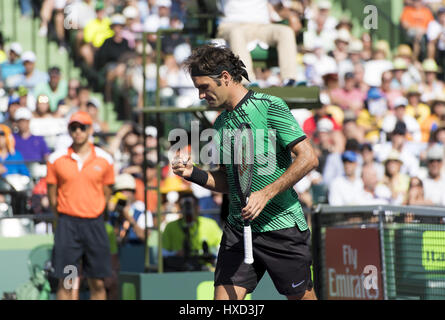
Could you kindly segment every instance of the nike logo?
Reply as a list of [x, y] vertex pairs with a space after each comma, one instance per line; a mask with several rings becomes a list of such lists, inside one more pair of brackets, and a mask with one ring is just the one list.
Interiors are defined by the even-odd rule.
[[295, 288], [299, 286], [304, 283], [305, 280], [302, 280], [302, 281], [296, 284], [292, 283], [292, 287]]

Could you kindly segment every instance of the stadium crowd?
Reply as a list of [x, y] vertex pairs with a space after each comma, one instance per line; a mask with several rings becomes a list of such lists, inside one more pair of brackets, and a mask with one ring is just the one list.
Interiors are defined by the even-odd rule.
[[[243, 41], [244, 47], [240, 49], [235, 35], [228, 31], [230, 23], [276, 25], [285, 28], [279, 32], [292, 35], [292, 45], [284, 48], [278, 45], [278, 67], [257, 67], [247, 60], [251, 87], [290, 86], [320, 86], [321, 109], [292, 109], [293, 114], [318, 151], [319, 167], [294, 186], [303, 204], [310, 207], [324, 197], [330, 205], [384, 204], [445, 206], [445, 170], [443, 165], [445, 136], [445, 7], [437, 6], [436, 1], [406, 0], [400, 19], [404, 41], [394, 49], [386, 39], [375, 41], [365, 29], [359, 37], [353, 36], [353, 25], [347, 18], [337, 18], [331, 13], [332, 3], [326, 0], [278, 0], [241, 2], [227, 0], [219, 8], [223, 13], [216, 20], [226, 27], [215, 31], [213, 42], [229, 44], [237, 54], [260, 47], [264, 49], [274, 45], [263, 40]], [[54, 37], [62, 51], [67, 51], [82, 71], [82, 79], [66, 79], [57, 65], [45, 70], [36, 70], [36, 60], [44, 58], [24, 49], [19, 42], [6, 43], [0, 38], [0, 153], [0, 174], [11, 182], [28, 176], [32, 195], [26, 210], [31, 213], [50, 213], [45, 180], [45, 162], [52, 151], [71, 145], [67, 129], [68, 120], [75, 111], [86, 111], [92, 116], [95, 134], [94, 141], [114, 157], [116, 174], [130, 174], [135, 180], [134, 201], [145, 201], [142, 165], [144, 153], [148, 160], [146, 175], [149, 187], [157, 186], [156, 163], [162, 160], [161, 191], [163, 195], [161, 208], [169, 213], [164, 221], [156, 222], [157, 194], [150, 188], [147, 195], [151, 225], [166, 224], [180, 215], [180, 194], [191, 191], [199, 200], [200, 209], [220, 209], [222, 196], [193, 186], [173, 175], [166, 161], [157, 158], [156, 147], [158, 133], [154, 123], [142, 129], [131, 110], [154, 102], [156, 82], [156, 31], [163, 28], [182, 29], [187, 23], [187, 0], [20, 0], [21, 15], [40, 18], [39, 37]], [[178, 33], [165, 35], [162, 40], [162, 64], [160, 68], [161, 104], [186, 108], [200, 103], [197, 91], [181, 66], [195, 44], [187, 36]], [[102, 93], [105, 102], [113, 101], [118, 118], [123, 124], [118, 131], [110, 134], [109, 125], [99, 117], [100, 102], [91, 97], [93, 92]], [[270, 15], [258, 22], [254, 12], [261, 9], [262, 3]], [[148, 32], [144, 55], [142, 31]], [[143, 129], [147, 136], [144, 146]], [[1, 201], [7, 201], [7, 196], [2, 195]], [[142, 234], [134, 231], [135, 239]]]

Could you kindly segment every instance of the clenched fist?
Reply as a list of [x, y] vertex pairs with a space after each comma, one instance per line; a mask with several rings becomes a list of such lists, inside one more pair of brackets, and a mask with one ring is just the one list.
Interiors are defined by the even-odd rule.
[[191, 158], [189, 157], [185, 160], [179, 156], [177, 156], [173, 159], [172, 164], [172, 168], [174, 173], [179, 176], [184, 178], [188, 178], [190, 177], [193, 170], [193, 163], [191, 162]]

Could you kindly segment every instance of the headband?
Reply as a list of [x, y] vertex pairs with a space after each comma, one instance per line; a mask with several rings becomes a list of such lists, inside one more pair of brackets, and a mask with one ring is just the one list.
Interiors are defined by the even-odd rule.
[[[228, 67], [224, 65], [219, 65], [217, 66], [215, 71], [206, 71], [200, 70], [199, 66], [197, 65], [193, 65], [191, 69], [191, 75], [192, 77], [201, 76], [215, 76], [220, 75], [223, 71], [227, 71], [230, 75], [235, 68], [235, 66], [231, 63], [230, 62], [230, 67]], [[241, 75], [249, 81], [248, 74], [246, 70], [245, 71], [245, 66], [243, 62], [241, 60], [240, 63], [243, 69]]]

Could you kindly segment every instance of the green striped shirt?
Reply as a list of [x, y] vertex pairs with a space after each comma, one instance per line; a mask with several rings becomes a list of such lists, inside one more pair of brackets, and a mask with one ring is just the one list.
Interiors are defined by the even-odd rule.
[[[291, 113], [285, 102], [280, 98], [260, 93], [249, 91], [233, 111], [223, 111], [214, 123], [214, 129], [218, 132], [214, 138], [219, 162], [226, 165], [230, 199], [229, 212], [227, 220], [229, 224], [236, 228], [241, 229], [243, 225], [243, 221], [241, 217], [241, 206], [234, 182], [233, 157], [234, 134], [241, 123], [246, 122], [250, 124], [254, 138], [254, 169], [252, 181], [251, 192], [260, 190], [276, 181], [288, 168], [291, 163], [291, 148], [297, 143], [306, 138], [305, 134]], [[302, 232], [308, 228], [297, 194], [292, 187], [271, 199], [260, 214], [251, 222], [252, 232], [263, 232], [277, 230], [297, 226]]]

